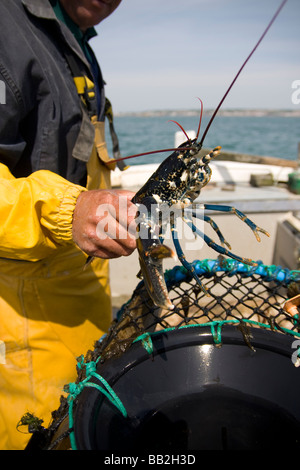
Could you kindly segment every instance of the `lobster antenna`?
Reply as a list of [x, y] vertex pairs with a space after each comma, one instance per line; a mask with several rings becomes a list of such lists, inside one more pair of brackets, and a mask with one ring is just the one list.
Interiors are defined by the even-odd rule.
[[200, 101], [201, 105], [200, 117], [199, 122], [198, 128], [196, 136], [196, 140], [197, 140], [199, 135], [201, 126], [203, 111], [203, 103], [201, 99], [199, 98], [197, 99]]
[[[147, 155], [158, 153], [168, 152], [173, 151], [178, 151], [178, 147], [176, 148], [171, 148], [158, 150], [150, 151], [145, 152], [116, 159], [109, 160], [106, 164], [111, 164], [116, 163], [116, 162]], [[178, 125], [186, 137], [189, 143], [191, 143], [191, 140], [188, 135], [184, 129], [178, 122], [173, 120], [169, 120], [168, 122], [172, 122]], [[199, 126], [197, 136], [198, 138], [198, 135], [200, 128], [202, 113], [201, 111], [201, 114]], [[190, 150], [190, 148], [181, 147], [180, 150]], [[201, 103], [203, 102], [199, 99]]]
[[[177, 148], [171, 148], [158, 150], [150, 151], [145, 152], [120, 158], [114, 159], [109, 160], [106, 164], [111, 164], [116, 163], [116, 162], [125, 160], [142, 156], [144, 156], [157, 153], [170, 152], [178, 151], [179, 150], [178, 146]], [[190, 147], [180, 147], [180, 150], [190, 150]]]
[[205, 130], [201, 140], [200, 143], [202, 145], [209, 129], [215, 117], [234, 84], [245, 66], [259, 45], [265, 36], [275, 20], [283, 7], [287, 0], [283, 0], [283, 1], [275, 13], [265, 30], [252, 50], [244, 62], [234, 78], [226, 92], [220, 102], [213, 114]]
[[182, 131], [186, 137], [189, 143], [190, 142], [191, 144], [191, 141], [188, 135], [184, 129], [178, 122], [173, 120], [169, 120], [168, 122], [172, 122], [179, 126], [179, 127]]

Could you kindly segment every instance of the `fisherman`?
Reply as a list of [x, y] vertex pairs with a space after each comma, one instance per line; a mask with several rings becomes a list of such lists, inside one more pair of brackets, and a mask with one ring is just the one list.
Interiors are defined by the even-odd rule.
[[[110, 161], [105, 142], [104, 125], [105, 113], [109, 117], [110, 126], [113, 131], [112, 112], [104, 94], [104, 83], [98, 63], [88, 41], [96, 34], [93, 27], [112, 13], [122, 0], [11, 0], [0, 3], [0, 79], [2, 95], [0, 106], [0, 400], [0, 450], [24, 449], [31, 435], [17, 430], [18, 421], [28, 412], [44, 420], [47, 427], [51, 419], [51, 411], [57, 409], [64, 385], [74, 381], [76, 374], [76, 357], [94, 347], [94, 343], [106, 332], [111, 320], [111, 307], [107, 259], [130, 255], [136, 247], [135, 237], [127, 231], [135, 216], [135, 207], [130, 201], [134, 193], [110, 189], [110, 173], [114, 166]], [[105, 239], [97, 236], [101, 221], [98, 208], [104, 204], [113, 208], [110, 215], [117, 235]], [[123, 198], [124, 213], [119, 212], [119, 198]], [[86, 265], [88, 255], [96, 258]], [[112, 133], [116, 145], [116, 136]]]

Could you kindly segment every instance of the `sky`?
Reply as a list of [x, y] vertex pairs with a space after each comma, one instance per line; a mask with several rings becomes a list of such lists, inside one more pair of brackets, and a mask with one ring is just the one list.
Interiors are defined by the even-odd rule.
[[[91, 43], [101, 67], [106, 84], [106, 94], [111, 101], [115, 112], [134, 112], [171, 109], [196, 109], [200, 106], [197, 97], [201, 98], [206, 109], [215, 108], [242, 64], [254, 46], [280, 4], [282, 0], [123, 0], [115, 12], [96, 27], [98, 35]], [[248, 63], [223, 104], [222, 109], [238, 108], [255, 109], [291, 109], [300, 110], [300, 105], [292, 102], [293, 92], [292, 83], [300, 78], [300, 0], [288, 0], [262, 42]]]

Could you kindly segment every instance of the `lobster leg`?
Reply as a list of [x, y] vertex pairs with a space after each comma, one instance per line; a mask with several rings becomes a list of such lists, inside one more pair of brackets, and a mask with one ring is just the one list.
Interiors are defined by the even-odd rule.
[[204, 216], [204, 221], [208, 222], [216, 233], [217, 233], [218, 236], [222, 245], [224, 245], [225, 244], [230, 250], [231, 248], [230, 244], [226, 241], [224, 237], [216, 223], [215, 224], [214, 220], [207, 216]]
[[[230, 245], [225, 239], [223, 235], [218, 226], [213, 219], [208, 216], [204, 215], [204, 217], [201, 213], [201, 215], [194, 210], [192, 212], [192, 216], [195, 218], [199, 219], [203, 219], [205, 222], [209, 223], [212, 228], [217, 234], [220, 241], [222, 245], [226, 245], [231, 251], [231, 247]], [[185, 209], [185, 215], [187, 211]], [[192, 220], [189, 221], [192, 223]]]
[[247, 258], [243, 258], [237, 255], [236, 255], [224, 247], [217, 244], [209, 237], [206, 235], [201, 231], [193, 224], [186, 222], [194, 232], [203, 239], [207, 245], [219, 253], [223, 255], [226, 255], [243, 263], [252, 265], [256, 265], [257, 263]]
[[[205, 294], [207, 293], [205, 286], [202, 284], [200, 279], [196, 273], [194, 268], [186, 259], [178, 239], [178, 235], [175, 222], [171, 220], [171, 229], [172, 237], [175, 248], [178, 258], [179, 259], [181, 263], [194, 278], [199, 285], [202, 289]], [[189, 225], [187, 221], [185, 222]]]
[[258, 233], [259, 232], [263, 233], [264, 234], [269, 237], [269, 233], [265, 230], [259, 227], [252, 221], [243, 213], [237, 209], [231, 206], [225, 206], [210, 204], [204, 204], [204, 209], [217, 211], [231, 213], [235, 215], [248, 225], [249, 227], [253, 232], [257, 240], [257, 241], [261, 241], [260, 237]]

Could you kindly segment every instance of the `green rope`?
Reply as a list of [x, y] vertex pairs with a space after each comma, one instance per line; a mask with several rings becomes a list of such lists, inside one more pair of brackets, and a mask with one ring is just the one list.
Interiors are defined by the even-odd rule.
[[216, 345], [220, 345], [222, 341], [221, 334], [222, 326], [225, 324], [240, 324], [241, 322], [246, 323], [268, 329], [279, 331], [283, 331], [288, 334], [300, 337], [300, 332], [296, 332], [292, 330], [285, 328], [280, 329], [275, 326], [273, 326], [252, 320], [244, 319], [239, 320], [237, 319], [230, 320], [226, 320], [212, 321], [201, 324], [197, 324], [183, 325], [179, 327], [171, 327], [163, 329], [164, 330], [149, 333], [149, 332], [143, 334], [137, 337], [132, 343], [141, 342], [143, 346], [149, 354], [153, 354], [153, 345], [151, 337], [167, 332], [186, 328], [201, 327], [211, 327], [212, 336]]
[[[77, 450], [74, 431], [73, 405], [76, 398], [81, 394], [82, 390], [86, 387], [90, 387], [95, 388], [105, 396], [106, 396], [111, 403], [118, 409], [125, 418], [128, 416], [124, 405], [105, 379], [96, 372], [96, 366], [99, 359], [96, 362], [92, 361], [85, 363], [82, 355], [79, 360], [77, 365], [80, 370], [85, 366], [86, 372], [86, 378], [78, 383], [71, 383], [64, 387], [64, 391], [68, 393], [67, 399], [69, 406], [69, 417], [70, 441], [72, 450]], [[103, 386], [96, 383], [90, 382], [92, 377], [95, 377]]]

